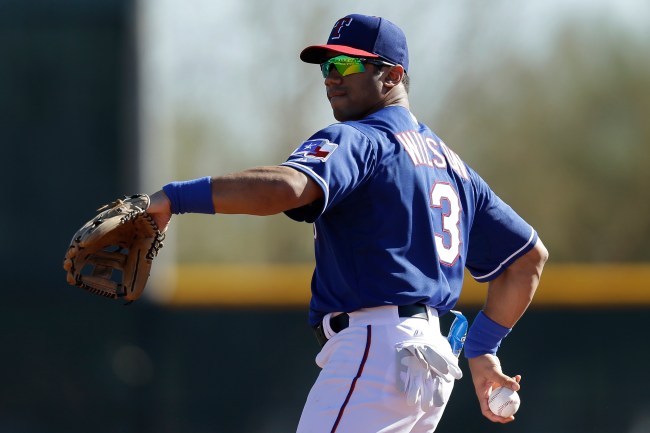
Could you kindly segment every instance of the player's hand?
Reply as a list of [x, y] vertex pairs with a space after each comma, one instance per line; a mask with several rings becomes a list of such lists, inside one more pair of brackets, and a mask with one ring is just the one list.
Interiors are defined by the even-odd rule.
[[470, 370], [482, 413], [485, 417], [494, 422], [501, 423], [506, 423], [514, 421], [514, 415], [506, 418], [495, 415], [489, 408], [488, 403], [489, 396], [492, 390], [502, 386], [517, 391], [520, 389], [519, 383], [521, 379], [520, 375], [510, 377], [503, 374], [499, 360], [496, 356], [487, 354], [468, 359]]
[[172, 216], [171, 209], [171, 202], [165, 193], [161, 190], [160, 190], [150, 196], [150, 204], [146, 211], [151, 216], [156, 223], [160, 231], [164, 233], [167, 229]]

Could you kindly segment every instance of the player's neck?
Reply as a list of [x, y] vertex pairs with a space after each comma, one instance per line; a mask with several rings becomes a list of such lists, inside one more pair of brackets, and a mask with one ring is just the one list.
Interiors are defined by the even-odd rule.
[[391, 89], [390, 91], [386, 93], [385, 102], [385, 106], [401, 106], [409, 109], [409, 103], [408, 94], [405, 88], [401, 85]]
[[405, 108], [410, 111], [410, 106], [409, 102], [408, 95], [404, 89], [400, 88], [395, 88], [390, 92], [386, 94], [386, 97], [383, 101], [381, 108], [392, 106], [397, 106]]

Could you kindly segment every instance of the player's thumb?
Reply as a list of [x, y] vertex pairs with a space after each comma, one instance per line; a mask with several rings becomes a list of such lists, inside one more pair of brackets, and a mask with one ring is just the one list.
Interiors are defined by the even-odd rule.
[[510, 389], [514, 391], [519, 391], [521, 387], [519, 383], [521, 379], [521, 375], [516, 375], [515, 377], [511, 377], [504, 375], [502, 375], [502, 379], [499, 383], [502, 387]]

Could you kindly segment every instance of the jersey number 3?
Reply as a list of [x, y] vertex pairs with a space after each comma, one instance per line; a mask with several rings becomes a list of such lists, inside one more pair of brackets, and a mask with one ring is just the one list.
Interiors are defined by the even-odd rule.
[[462, 241], [460, 231], [460, 217], [462, 209], [458, 195], [454, 188], [448, 183], [440, 182], [436, 182], [433, 187], [430, 195], [431, 201], [430, 205], [436, 216], [440, 216], [442, 223], [442, 233], [435, 233], [435, 242], [436, 248], [440, 262], [448, 266], [453, 266], [457, 260], [460, 254], [460, 249]]

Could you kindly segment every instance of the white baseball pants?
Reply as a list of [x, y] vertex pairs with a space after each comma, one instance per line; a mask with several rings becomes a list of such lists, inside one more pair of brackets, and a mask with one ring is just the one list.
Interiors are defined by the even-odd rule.
[[449, 344], [441, 332], [436, 310], [428, 307], [428, 319], [398, 316], [397, 306], [385, 306], [360, 310], [350, 313], [350, 326], [331, 337], [316, 357], [316, 362], [322, 369], [308, 396], [296, 433], [429, 433], [434, 431], [442, 416], [445, 407], [453, 388], [453, 379], [449, 382], [441, 381], [444, 405], [424, 411], [420, 404], [408, 405], [405, 392], [400, 390], [398, 384], [397, 346], [410, 342], [427, 344], [453, 358]]

